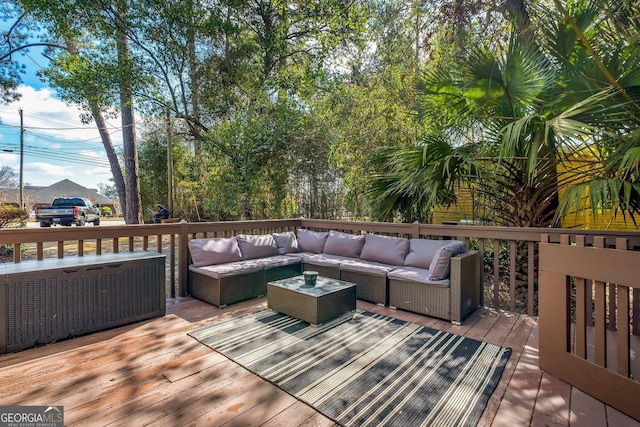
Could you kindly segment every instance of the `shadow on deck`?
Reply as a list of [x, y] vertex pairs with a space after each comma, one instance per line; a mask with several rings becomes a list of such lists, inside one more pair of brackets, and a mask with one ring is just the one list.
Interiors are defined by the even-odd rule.
[[[190, 331], [205, 324], [265, 307], [266, 299], [251, 300], [221, 309], [191, 298], [185, 297], [167, 301], [167, 316], [11, 354], [0, 355], [0, 402], [4, 405], [62, 405], [65, 411], [65, 425], [155, 425], [253, 425], [286, 426], [308, 425], [333, 426], [333, 422], [318, 412], [186, 335]], [[499, 384], [480, 421], [480, 426], [553, 425], [640, 426], [638, 422], [538, 369], [538, 328], [536, 319], [528, 316], [482, 308], [478, 310], [461, 326], [428, 317], [358, 301], [358, 308], [394, 317], [457, 334], [512, 348], [513, 352]]]

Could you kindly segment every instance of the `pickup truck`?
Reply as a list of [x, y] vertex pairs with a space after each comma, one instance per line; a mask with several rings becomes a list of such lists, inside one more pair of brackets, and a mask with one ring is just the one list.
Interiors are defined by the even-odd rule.
[[40, 227], [49, 227], [56, 224], [67, 226], [74, 224], [81, 226], [88, 222], [92, 222], [95, 227], [100, 224], [100, 208], [99, 204], [94, 205], [90, 200], [84, 198], [72, 197], [63, 197], [61, 198], [55, 198], [50, 207], [37, 207], [35, 210], [35, 219], [40, 222]]

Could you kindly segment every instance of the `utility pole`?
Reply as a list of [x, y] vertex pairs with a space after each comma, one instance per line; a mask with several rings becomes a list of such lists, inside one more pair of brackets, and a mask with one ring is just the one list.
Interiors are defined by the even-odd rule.
[[23, 115], [23, 111], [20, 107], [19, 111], [20, 121], [20, 159], [19, 182], [19, 199], [20, 209], [24, 209], [24, 190], [23, 175], [24, 153], [24, 134]]

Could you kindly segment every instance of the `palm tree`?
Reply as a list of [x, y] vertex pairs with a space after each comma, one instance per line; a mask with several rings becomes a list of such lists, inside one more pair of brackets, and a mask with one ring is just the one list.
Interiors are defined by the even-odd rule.
[[[637, 7], [621, 1], [605, 8], [596, 1], [589, 2], [576, 0], [563, 7], [558, 1], [554, 8], [530, 9], [534, 31], [513, 30], [506, 44], [497, 42], [471, 48], [459, 59], [457, 67], [426, 72], [419, 87], [420, 98], [419, 113], [423, 119], [436, 114], [441, 123], [440, 135], [428, 137], [413, 147], [388, 149], [383, 153], [384, 169], [374, 180], [368, 194], [371, 204], [380, 208], [375, 213], [378, 218], [388, 217], [403, 206], [396, 202], [407, 198], [418, 202], [426, 209], [456, 200], [451, 194], [456, 185], [470, 185], [476, 190], [492, 220], [501, 225], [526, 226], [556, 226], [561, 216], [584, 205], [584, 197], [590, 198], [592, 206], [620, 208], [624, 213], [637, 214], [640, 197], [638, 128], [640, 112], [640, 50], [637, 43], [630, 43], [623, 37], [620, 22], [630, 22], [638, 18]], [[593, 162], [587, 167], [576, 167], [575, 158], [590, 158]], [[638, 35], [626, 25], [626, 38]], [[567, 195], [560, 200], [560, 194], [568, 188]]]

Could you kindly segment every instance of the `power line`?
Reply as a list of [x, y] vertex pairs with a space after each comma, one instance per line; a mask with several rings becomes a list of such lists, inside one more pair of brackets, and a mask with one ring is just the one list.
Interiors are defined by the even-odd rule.
[[[69, 144], [77, 144], [84, 145], [90, 148], [95, 149], [99, 147], [103, 147], [101, 137], [98, 136], [94, 138], [81, 140], [70, 140], [55, 136], [36, 132], [27, 132], [31, 135], [43, 140], [56, 143]], [[117, 144], [118, 147], [121, 144]]]
[[[98, 128], [94, 126], [77, 126], [78, 121], [74, 120], [67, 120], [62, 118], [58, 115], [40, 112], [38, 113], [33, 113], [25, 114], [25, 119], [31, 118], [35, 119], [53, 121], [63, 124], [69, 124], [70, 126], [61, 127], [59, 126], [55, 127], [53, 126], [49, 127], [39, 126], [41, 127], [33, 126], [25, 126], [25, 129], [50, 130], [98, 130]], [[107, 120], [105, 130], [118, 131], [122, 130], [123, 126], [119, 124], [111, 124]], [[132, 125], [127, 125], [127, 127], [138, 126], [144, 126], [144, 120], [139, 119]], [[15, 110], [4, 108], [7, 113], [13, 113], [18, 110]], [[19, 125], [12, 125], [18, 129]], [[9, 125], [3, 124], [3, 126], [13, 126]]]
[[[35, 127], [25, 126], [25, 129], [52, 130], [61, 130], [98, 129], [94, 126], [77, 127], [78, 120], [66, 120], [56, 114], [44, 112], [31, 112], [25, 115], [25, 119], [31, 118], [58, 122], [64, 124], [71, 124], [67, 127]], [[122, 131], [122, 126], [118, 124], [119, 125], [112, 124], [107, 121], [106, 124], [107, 125], [106, 130], [118, 131]], [[17, 113], [20, 107], [0, 107], [0, 111], [3, 110], [8, 113]], [[145, 123], [141, 118], [133, 124], [128, 126], [141, 126]]]
[[[46, 148], [29, 145], [25, 145], [24, 152], [31, 157], [37, 157], [52, 160], [58, 160], [71, 163], [82, 164], [90, 166], [105, 167], [110, 167], [110, 164], [107, 159], [97, 158], [76, 153], [72, 151]], [[17, 153], [20, 147], [15, 143], [6, 143], [2, 145], [2, 151]]]
[[66, 163], [70, 163], [103, 168], [111, 168], [108, 162], [97, 159], [94, 161], [85, 157], [80, 156], [60, 155], [52, 155], [48, 152], [44, 152], [31, 150], [25, 150], [25, 154], [32, 158], [38, 158], [50, 160], [54, 160], [63, 161]]
[[[24, 129], [27, 130], [47, 130], [54, 131], [77, 130], [100, 130], [96, 127], [82, 126], [58, 127], [45, 127], [29, 126], [25, 126]], [[109, 127], [102, 129], [112, 132], [121, 132], [122, 128], [121, 126], [110, 125]], [[2, 123], [0, 123], [0, 126], [5, 127], [16, 129], [20, 129], [20, 125], [13, 125]], [[127, 125], [129, 127], [138, 125], [143, 122], [138, 122], [133, 125]]]

